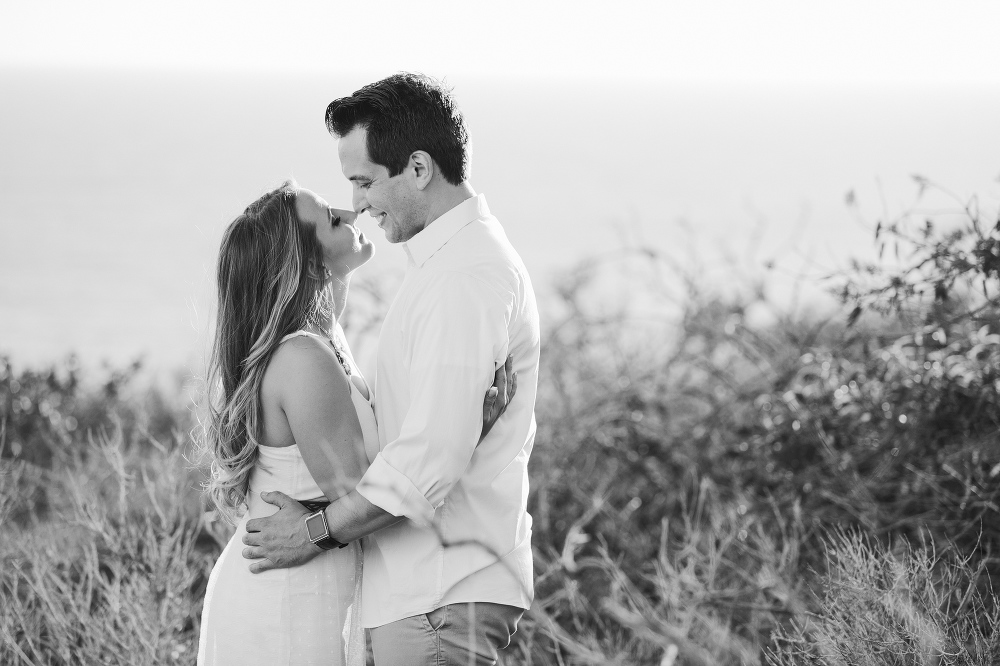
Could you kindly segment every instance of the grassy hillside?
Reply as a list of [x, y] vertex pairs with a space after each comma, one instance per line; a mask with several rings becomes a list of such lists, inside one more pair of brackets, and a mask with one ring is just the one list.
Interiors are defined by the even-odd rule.
[[[505, 658], [511, 664], [1000, 664], [1000, 612], [993, 584], [1000, 572], [1000, 312], [1000, 226], [971, 207], [961, 207], [945, 234], [908, 213], [879, 225], [876, 241], [904, 247], [892, 270], [864, 265], [841, 280], [846, 308], [828, 317], [781, 315], [768, 325], [752, 325], [749, 310], [769, 306], [757, 296], [720, 298], [693, 288], [675, 322], [656, 327], [622, 312], [594, 311], [589, 287], [601, 276], [599, 263], [581, 269], [561, 283], [562, 306], [546, 318], [529, 507], [534, 519], [536, 598]], [[196, 420], [182, 398], [134, 388], [134, 367], [83, 384], [74, 364], [26, 371], [5, 358], [0, 365], [0, 664], [192, 663], [206, 576], [228, 535], [197, 489], [204, 472], [190, 451]], [[657, 264], [656, 254], [645, 252], [632, 260]]]

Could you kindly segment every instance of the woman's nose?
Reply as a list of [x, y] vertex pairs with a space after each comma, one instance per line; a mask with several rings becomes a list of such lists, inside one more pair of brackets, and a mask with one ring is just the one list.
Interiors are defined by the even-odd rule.
[[358, 215], [356, 212], [345, 210], [341, 210], [343, 211], [338, 211], [342, 222], [348, 224], [352, 225], [356, 225], [356, 222]]

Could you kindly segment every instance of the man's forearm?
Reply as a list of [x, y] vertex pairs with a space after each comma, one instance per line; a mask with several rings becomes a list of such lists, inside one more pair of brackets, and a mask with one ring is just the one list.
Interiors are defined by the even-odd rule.
[[349, 543], [404, 519], [393, 515], [372, 503], [355, 490], [328, 505], [325, 512], [331, 536], [342, 543]]

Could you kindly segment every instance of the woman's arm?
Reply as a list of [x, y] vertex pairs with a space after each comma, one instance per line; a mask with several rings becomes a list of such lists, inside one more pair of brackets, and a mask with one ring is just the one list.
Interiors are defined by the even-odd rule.
[[332, 501], [347, 494], [354, 488], [367, 466], [362, 430], [351, 395], [349, 380], [333, 353], [322, 341], [305, 336], [288, 342], [272, 362], [278, 362], [278, 402], [309, 472], [327, 498]]

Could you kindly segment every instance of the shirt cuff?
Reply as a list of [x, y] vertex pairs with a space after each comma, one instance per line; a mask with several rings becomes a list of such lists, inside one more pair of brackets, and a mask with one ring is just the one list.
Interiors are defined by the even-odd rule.
[[391, 466], [380, 452], [364, 475], [356, 488], [357, 492], [373, 504], [395, 516], [404, 516], [418, 523], [428, 525], [432, 524], [434, 518], [435, 510], [420, 491], [415, 487], [408, 477]]

